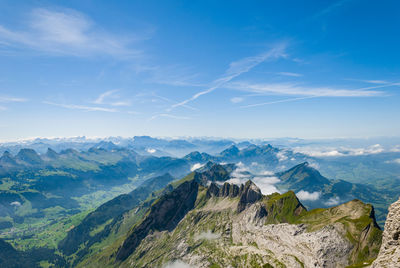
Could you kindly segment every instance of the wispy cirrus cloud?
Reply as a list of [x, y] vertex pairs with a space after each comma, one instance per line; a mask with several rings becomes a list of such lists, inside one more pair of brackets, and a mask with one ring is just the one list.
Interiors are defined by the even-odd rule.
[[285, 102], [290, 102], [307, 99], [323, 97], [369, 97], [384, 96], [386, 92], [370, 89], [375, 89], [375, 87], [362, 88], [356, 89], [347, 89], [331, 87], [307, 87], [299, 84], [291, 83], [270, 83], [260, 84], [242, 81], [242, 82], [229, 83], [226, 87], [232, 89], [253, 93], [253, 96], [273, 95], [288, 96], [299, 96], [292, 98], [251, 104], [242, 106], [244, 108], [254, 107]]
[[[2, 104], [9, 103], [16, 103], [25, 102], [28, 100], [24, 98], [23, 98], [7, 96], [0, 96], [0, 103], [4, 103]], [[3, 111], [7, 110], [7, 107], [3, 105], [0, 105], [0, 111]]]
[[365, 89], [369, 89], [382, 88], [396, 86], [400, 86], [400, 82], [392, 82], [384, 80], [377, 80], [359, 79], [346, 79], [344, 80], [356, 81], [371, 84], [375, 85], [373, 86], [363, 88]]
[[303, 75], [304, 74], [289, 72], [277, 72], [279, 73], [275, 73], [282, 76], [297, 77], [302, 77]]
[[[170, 103], [176, 104], [177, 102], [171, 99], [157, 94], [153, 92], [152, 95], [152, 96], [156, 98], [164, 101]], [[198, 109], [186, 104], [185, 104], [181, 106], [191, 110], [198, 111]]]
[[104, 104], [104, 102], [106, 98], [111, 96], [115, 94], [118, 90], [110, 90], [100, 94], [93, 102], [93, 103], [98, 104]]
[[292, 98], [280, 100], [267, 102], [258, 103], [246, 105], [241, 106], [241, 108], [249, 108], [254, 107], [267, 105], [281, 103], [288, 102], [292, 102], [300, 100], [316, 98], [320, 96], [306, 96], [308, 97], [304, 97]]
[[56, 106], [68, 109], [76, 110], [80, 110], [92, 112], [110, 112], [115, 113], [113, 112], [118, 112], [118, 110], [112, 108], [108, 108], [96, 106], [77, 105], [73, 104], [68, 104], [56, 103], [47, 101], [43, 101], [43, 103], [50, 105]]
[[130, 106], [131, 104], [131, 102], [126, 100], [121, 100], [120, 96], [118, 94], [119, 90], [110, 90], [100, 94], [93, 102], [95, 104], [101, 105], [120, 106]]
[[234, 97], [229, 100], [233, 103], [239, 103], [244, 101], [244, 98], [240, 97]]
[[161, 117], [175, 119], [183, 120], [187, 120], [191, 118], [190, 117], [182, 116], [175, 115], [167, 113], [159, 113], [161, 114], [157, 114], [151, 117], [149, 120], [153, 120]]
[[336, 2], [332, 4], [318, 12], [313, 16], [313, 20], [314, 19], [321, 17], [330, 13], [344, 5], [351, 0], [339, 0], [341, 1], [336, 1]]
[[61, 55], [84, 56], [102, 55], [130, 57], [142, 54], [140, 50], [132, 48], [131, 44], [136, 41], [146, 37], [133, 36], [125, 37], [112, 34], [103, 30], [84, 14], [71, 9], [62, 8], [54, 9], [37, 8], [32, 10], [24, 24], [25, 30], [16, 30], [0, 25], [0, 44], [6, 47], [20, 49], [30, 49], [42, 52]]
[[19, 102], [26, 102], [27, 100], [28, 99], [15, 97], [5, 96], [0, 96], [0, 103], [4, 103]]
[[207, 85], [198, 81], [200, 73], [193, 72], [192, 68], [187, 66], [175, 65], [162, 66], [158, 65], [154, 66], [149, 66], [145, 65], [144, 67], [137, 66], [136, 68], [142, 68], [141, 71], [143, 72], [147, 72], [151, 75], [147, 80], [147, 82], [165, 85], [175, 86], [182, 87], [206, 87]]
[[212, 82], [210, 87], [193, 95], [193, 96], [178, 103], [171, 106], [168, 110], [169, 111], [175, 108], [186, 105], [186, 104], [195, 100], [202, 96], [210, 93], [219, 88], [226, 85], [230, 81], [244, 73], [246, 73], [258, 65], [268, 60], [282, 58], [287, 56], [285, 52], [286, 44], [280, 44], [266, 52], [256, 56], [251, 57], [247, 57], [238, 61], [231, 62], [229, 67], [225, 74]]
[[260, 84], [248, 82], [234, 82], [236, 83], [231, 83], [226, 87], [233, 89], [250, 92], [262, 95], [287, 95], [308, 96], [331, 97], [364, 97], [379, 96], [384, 95], [384, 92], [380, 91], [367, 90], [370, 88], [352, 89], [347, 89], [328, 87], [309, 87], [303, 86], [299, 84], [291, 83]]

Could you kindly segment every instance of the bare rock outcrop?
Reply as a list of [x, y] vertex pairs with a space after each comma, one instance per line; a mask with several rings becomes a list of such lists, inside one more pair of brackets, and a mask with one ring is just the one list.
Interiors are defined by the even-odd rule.
[[372, 265], [373, 268], [385, 268], [400, 267], [400, 199], [389, 207], [389, 211], [385, 225], [380, 251], [377, 258]]

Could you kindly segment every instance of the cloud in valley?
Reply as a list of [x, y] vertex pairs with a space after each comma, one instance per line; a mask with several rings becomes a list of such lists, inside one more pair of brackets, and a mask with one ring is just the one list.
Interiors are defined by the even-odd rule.
[[177, 261], [170, 262], [166, 264], [166, 265], [162, 267], [164, 268], [195, 268], [195, 266], [190, 265], [180, 260], [175, 260]]
[[195, 164], [191, 167], [191, 171], [194, 171], [204, 166], [204, 164], [197, 163]]
[[266, 195], [277, 192], [280, 192], [275, 185], [281, 181], [277, 177], [273, 175], [274, 173], [270, 171], [264, 171], [254, 176], [248, 174], [249, 169], [242, 163], [240, 161], [237, 165], [237, 169], [231, 174], [232, 178], [226, 182], [232, 183], [237, 185], [244, 184], [249, 180], [252, 180], [261, 190], [262, 194]]
[[400, 164], [400, 158], [395, 159], [386, 161], [385, 162], [385, 163], [389, 163]]
[[341, 203], [341, 202], [340, 198], [336, 196], [337, 197], [332, 197], [325, 202], [323, 203], [327, 206], [335, 206]]
[[363, 148], [355, 148], [341, 147], [337, 148], [329, 147], [294, 147], [294, 152], [302, 153], [303, 154], [314, 157], [335, 157], [352, 156], [356, 156], [376, 154], [382, 153], [386, 151], [382, 145], [378, 144], [376, 144]]
[[321, 195], [321, 193], [319, 192], [313, 192], [311, 193], [307, 191], [302, 190], [297, 193], [296, 194], [299, 200], [304, 201], [315, 201], [319, 199]]
[[205, 240], [215, 240], [219, 238], [220, 238], [221, 235], [220, 234], [211, 232], [211, 230], [206, 231], [208, 232], [203, 232], [195, 236], [194, 239], [194, 240], [198, 241], [197, 240], [207, 239]]

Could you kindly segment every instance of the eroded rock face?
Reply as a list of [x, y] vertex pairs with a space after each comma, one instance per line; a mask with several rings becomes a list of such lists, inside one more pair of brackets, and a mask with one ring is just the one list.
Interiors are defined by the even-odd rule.
[[[353, 247], [344, 237], [345, 232], [344, 227], [340, 224], [329, 225], [315, 232], [308, 232], [306, 225], [301, 224], [297, 225], [284, 223], [282, 224], [272, 224], [264, 225], [259, 215], [259, 209], [258, 204], [254, 204], [241, 213], [232, 224], [232, 239], [235, 244], [252, 245], [257, 245], [256, 249], [245, 247], [232, 248], [233, 252], [235, 250], [248, 251], [255, 250], [267, 260], [276, 259], [283, 263], [288, 267], [344, 267], [348, 265], [348, 257]], [[273, 253], [269, 257], [267, 253]]]
[[389, 268], [396, 267], [400, 267], [400, 199], [389, 207], [389, 211], [385, 225], [383, 235], [381, 248], [377, 258], [373, 263], [372, 267], [377, 268], [382, 268], [386, 267]]
[[251, 181], [249, 179], [244, 186], [243, 183], [240, 187], [234, 184], [225, 183], [220, 187], [215, 184], [216, 183], [211, 183], [208, 189], [207, 193], [207, 197], [213, 197], [211, 196], [220, 197], [231, 197], [229, 198], [239, 197], [239, 202], [237, 207], [237, 211], [240, 212], [244, 210], [248, 206], [260, 200], [263, 196], [260, 189]]
[[252, 204], [256, 202], [262, 198], [263, 196], [260, 189], [251, 181], [249, 181], [251, 180], [247, 181], [243, 188], [244, 189], [240, 191], [240, 199], [238, 204], [237, 211], [240, 212], [244, 210], [247, 206]]
[[131, 254], [145, 237], [152, 232], [157, 231], [172, 231], [183, 217], [193, 208], [196, 200], [198, 189], [198, 183], [194, 180], [183, 183], [170, 193], [163, 196], [157, 203], [152, 206], [150, 211], [146, 218], [137, 226], [134, 228], [117, 253], [117, 260], [124, 260]]

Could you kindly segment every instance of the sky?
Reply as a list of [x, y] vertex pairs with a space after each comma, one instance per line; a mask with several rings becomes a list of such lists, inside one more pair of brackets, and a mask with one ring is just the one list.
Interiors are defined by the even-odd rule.
[[25, 1], [1, 0], [0, 5], [0, 142], [37, 137], [57, 137], [84, 136], [93, 137], [146, 135], [175, 137], [193, 136], [248, 138], [294, 137], [309, 138], [400, 136], [400, 31], [400, 1], [337, 0], [333, 1], [116, 1]]

